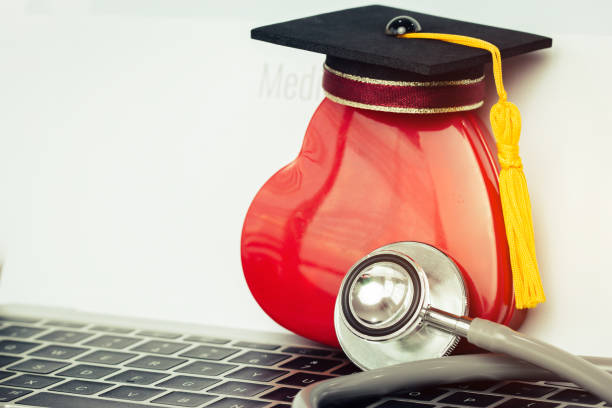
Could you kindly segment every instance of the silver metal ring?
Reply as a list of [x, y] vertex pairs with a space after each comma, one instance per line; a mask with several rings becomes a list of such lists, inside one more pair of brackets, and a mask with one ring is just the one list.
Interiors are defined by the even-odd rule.
[[[441, 357], [450, 353], [456, 346], [460, 337], [423, 322], [423, 317], [430, 307], [460, 316], [468, 314], [468, 293], [460, 270], [446, 254], [427, 244], [416, 242], [398, 242], [379, 248], [360, 260], [350, 269], [342, 283], [335, 307], [334, 320], [336, 335], [346, 355], [359, 367], [366, 370], [412, 361]], [[355, 313], [349, 308], [343, 308], [343, 299], [361, 265], [380, 255], [397, 256], [412, 265], [417, 272], [418, 280], [421, 290], [417, 300], [417, 306], [404, 321], [398, 317], [378, 327], [390, 327], [401, 321], [402, 325], [393, 327], [393, 331], [379, 335], [370, 333], [352, 322], [349, 313]]]

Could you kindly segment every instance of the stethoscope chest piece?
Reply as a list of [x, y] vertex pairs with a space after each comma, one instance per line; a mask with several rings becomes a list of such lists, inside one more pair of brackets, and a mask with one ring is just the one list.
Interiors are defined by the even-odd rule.
[[401, 363], [440, 357], [451, 353], [461, 337], [428, 324], [424, 319], [429, 310], [440, 310], [460, 316], [468, 313], [468, 294], [461, 272], [449, 257], [432, 246], [417, 242], [398, 242], [379, 248], [360, 260], [349, 270], [342, 283], [335, 307], [334, 318], [335, 330], [343, 350], [351, 360], [363, 369], [373, 369]]

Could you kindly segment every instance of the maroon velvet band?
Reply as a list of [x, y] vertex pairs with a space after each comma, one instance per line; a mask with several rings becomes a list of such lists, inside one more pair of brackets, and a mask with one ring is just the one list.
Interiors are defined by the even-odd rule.
[[484, 98], [485, 87], [483, 78], [448, 81], [426, 82], [410, 82], [388, 81], [359, 77], [342, 73], [325, 66], [323, 81], [323, 87], [329, 98], [339, 103], [351, 106], [368, 109], [397, 112], [416, 113], [434, 113], [458, 111], [475, 109], [481, 106]]

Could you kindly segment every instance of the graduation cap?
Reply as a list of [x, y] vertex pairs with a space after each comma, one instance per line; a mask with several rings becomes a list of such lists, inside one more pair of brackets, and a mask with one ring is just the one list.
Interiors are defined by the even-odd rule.
[[[440, 41], [425, 40], [403, 41], [386, 33], [387, 23], [399, 16], [407, 16], [407, 19], [396, 19], [401, 23], [418, 23], [421, 32], [453, 34], [472, 37], [489, 42], [497, 46], [503, 58], [509, 57], [552, 46], [552, 39], [543, 36], [429, 15], [401, 9], [376, 5], [372, 5], [323, 14], [255, 28], [251, 32], [251, 38], [281, 45], [326, 54], [324, 82], [323, 86], [329, 98], [348, 105], [369, 109], [414, 113], [436, 113], [445, 111], [474, 109], [482, 105], [484, 94], [483, 68], [492, 59], [488, 51]], [[396, 33], [403, 34], [400, 26]]]
[[335, 102], [357, 108], [400, 113], [425, 114], [437, 114], [475, 109], [482, 105], [484, 97], [483, 66], [492, 59], [495, 82], [499, 100], [491, 109], [491, 125], [497, 144], [500, 167], [499, 187], [512, 268], [516, 303], [518, 308], [532, 307], [545, 300], [536, 259], [530, 203], [518, 149], [520, 133], [520, 115], [516, 106], [508, 102], [502, 79], [501, 59], [552, 46], [552, 40], [548, 37], [434, 16], [396, 8], [374, 5], [343, 10], [256, 28], [251, 31], [252, 38], [277, 44], [321, 53], [327, 56], [324, 66], [323, 87], [328, 98]]

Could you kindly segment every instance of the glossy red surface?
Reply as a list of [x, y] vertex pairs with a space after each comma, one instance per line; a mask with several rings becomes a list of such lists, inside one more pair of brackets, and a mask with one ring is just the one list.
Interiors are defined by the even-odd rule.
[[426, 115], [398, 114], [357, 109], [337, 104], [325, 99], [310, 121], [299, 156], [268, 180], [252, 202], [244, 223], [241, 247], [243, 270], [250, 289], [258, 303], [277, 322], [292, 331], [308, 338], [337, 346], [333, 325], [334, 304], [343, 276], [357, 260], [380, 246], [397, 241], [419, 241], [435, 246], [453, 258], [466, 278], [470, 294], [470, 314], [517, 327], [525, 314], [515, 311], [510, 268], [498, 190], [496, 161], [491, 136], [473, 112]]

